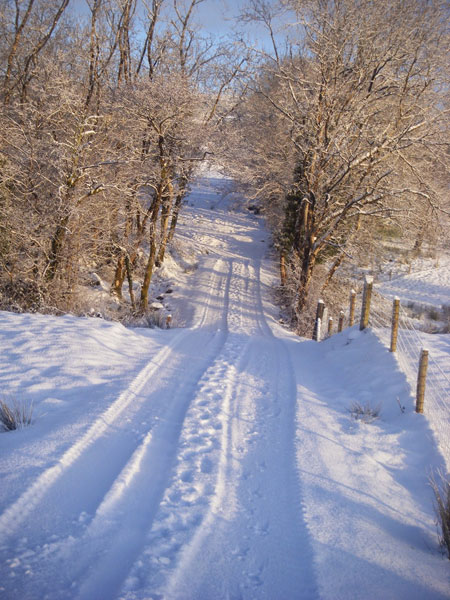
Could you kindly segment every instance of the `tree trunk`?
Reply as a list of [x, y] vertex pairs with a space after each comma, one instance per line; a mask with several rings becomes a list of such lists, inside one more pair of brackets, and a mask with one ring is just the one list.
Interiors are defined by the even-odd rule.
[[[126, 265], [129, 255], [127, 250], [123, 248], [119, 248], [119, 253], [113, 282], [110, 289], [110, 293], [116, 295], [121, 300], [123, 299], [122, 290], [123, 283], [126, 275], [127, 274]], [[133, 227], [132, 206], [131, 199], [127, 198], [125, 209], [126, 212], [125, 225], [123, 236], [125, 247], [128, 243]]]
[[181, 209], [182, 204], [185, 194], [185, 189], [177, 194], [176, 200], [174, 206], [172, 213], [172, 217], [168, 237], [168, 242], [172, 241], [178, 221], [178, 217]]
[[425, 228], [422, 228], [419, 232], [416, 238], [412, 252], [412, 257], [416, 258], [420, 256], [425, 235]]
[[287, 282], [287, 278], [286, 263], [285, 254], [281, 252], [280, 257], [280, 278], [281, 286], [285, 286]]
[[51, 241], [51, 247], [46, 272], [46, 278], [49, 282], [53, 280], [59, 267], [61, 260], [62, 249], [65, 241], [69, 216], [65, 216], [60, 222], [57, 227], [54, 235]]
[[171, 183], [168, 183], [167, 190], [164, 197], [162, 204], [161, 215], [161, 238], [160, 245], [156, 261], [156, 265], [159, 266], [161, 265], [164, 259], [165, 251], [168, 239], [168, 227], [171, 210], [172, 201], [173, 193], [173, 188]]
[[296, 310], [297, 314], [301, 314], [307, 303], [308, 295], [316, 259], [316, 255], [311, 252], [309, 248], [305, 250], [305, 255], [302, 261], [299, 290], [298, 291], [298, 298]]
[[125, 277], [125, 256], [122, 250], [117, 262], [113, 282], [110, 289], [110, 293], [116, 296], [121, 300], [123, 299], [122, 292], [122, 288]]
[[311, 200], [305, 197], [302, 202], [299, 208], [299, 215], [297, 223], [297, 233], [295, 241], [295, 247], [301, 263], [300, 281], [296, 311], [299, 315], [306, 306], [308, 294], [318, 250], [314, 248], [315, 237], [313, 234], [315, 199], [314, 194], [310, 193]]
[[[323, 292], [329, 284], [336, 271], [343, 262], [346, 257], [345, 251], [341, 253], [336, 259], [330, 269], [321, 290], [323, 294]], [[350, 233], [347, 238], [345, 243], [347, 244], [353, 239], [360, 228], [361, 222], [361, 217], [362, 216], [358, 215], [354, 229]]]
[[346, 256], [344, 252], [342, 252], [336, 259], [333, 263], [327, 274], [325, 281], [322, 287], [322, 293], [327, 287], [331, 281], [332, 278], [339, 267], [343, 262]]
[[148, 292], [155, 264], [157, 247], [156, 244], [156, 224], [152, 221], [150, 225], [150, 251], [148, 259], [145, 270], [144, 279], [141, 289], [140, 304], [140, 308], [141, 312], [145, 312], [148, 307]]
[[126, 256], [125, 257], [125, 266], [129, 289], [130, 300], [133, 310], [137, 309], [136, 308], [135, 298], [134, 293], [133, 287], [132, 270], [131, 262], [128, 255]]
[[162, 193], [164, 184], [160, 182], [155, 198], [152, 209], [149, 228], [150, 250], [145, 270], [143, 283], [142, 283], [140, 299], [140, 308], [141, 312], [145, 312], [148, 306], [148, 291], [155, 264], [157, 250], [156, 239], [157, 220], [162, 199]]

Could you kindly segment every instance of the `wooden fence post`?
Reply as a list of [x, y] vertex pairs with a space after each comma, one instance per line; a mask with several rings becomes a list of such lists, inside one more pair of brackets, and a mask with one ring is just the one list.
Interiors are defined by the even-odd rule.
[[333, 318], [331, 317], [329, 317], [328, 322], [328, 329], [327, 331], [329, 337], [332, 333], [333, 322]]
[[317, 327], [316, 338], [315, 338], [317, 342], [320, 342], [321, 340], [322, 326], [322, 320], [319, 316], [316, 321]]
[[166, 328], [169, 329], [171, 325], [172, 319], [172, 315], [168, 314], [170, 315], [167, 315], [166, 320]]
[[391, 337], [390, 352], [396, 352], [397, 344], [398, 333], [399, 317], [400, 299], [396, 297], [393, 301], [392, 323], [391, 332]]
[[344, 318], [345, 316], [343, 311], [340, 311], [339, 315], [338, 328], [338, 332], [342, 332], [343, 328]]
[[350, 327], [354, 325], [355, 310], [356, 304], [356, 291], [352, 289], [350, 295], [350, 300], [349, 321], [349, 325]]
[[425, 390], [426, 378], [428, 363], [428, 357], [429, 353], [427, 349], [422, 349], [420, 358], [419, 367], [418, 377], [417, 381], [416, 402], [416, 412], [422, 414], [424, 411], [424, 404]]
[[323, 300], [320, 299], [317, 305], [315, 323], [314, 328], [313, 335], [312, 339], [316, 341], [320, 341], [321, 325], [325, 308], [325, 304], [324, 304]]
[[370, 309], [371, 296], [372, 292], [373, 278], [371, 277], [366, 277], [364, 284], [362, 307], [360, 323], [360, 330], [364, 330], [368, 325], [369, 321]]

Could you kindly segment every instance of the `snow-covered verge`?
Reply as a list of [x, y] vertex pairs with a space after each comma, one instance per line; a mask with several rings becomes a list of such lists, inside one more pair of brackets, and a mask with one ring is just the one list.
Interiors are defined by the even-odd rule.
[[450, 255], [444, 254], [440, 259], [438, 264], [435, 259], [427, 258], [421, 258], [414, 260], [410, 273], [401, 274], [389, 280], [384, 281], [377, 286], [379, 291], [385, 296], [391, 298], [397, 297], [401, 299], [402, 304], [415, 303], [440, 308], [444, 305], [450, 305]]
[[[168, 330], [132, 329], [97, 319], [0, 313], [0, 379], [2, 395], [34, 403], [34, 421], [30, 427], [0, 434], [0, 596], [9, 599], [177, 600], [244, 599], [441, 599], [450, 597], [448, 560], [442, 557], [438, 546], [428, 474], [444, 464], [426, 415], [415, 415], [411, 388], [396, 359], [371, 331], [347, 330], [319, 344], [301, 339], [281, 328], [271, 295], [274, 273], [262, 220], [240, 209], [226, 182], [217, 178], [204, 181], [191, 193], [178, 238], [198, 256], [198, 269], [175, 280], [169, 304], [185, 327]], [[369, 423], [356, 420], [350, 409], [356, 403], [380, 408], [379, 417]]]
[[[409, 387], [395, 360], [369, 329], [362, 333], [353, 328], [322, 343], [320, 349], [312, 349], [303, 359], [302, 371], [297, 375], [300, 382], [297, 439], [298, 464], [304, 491], [305, 514], [311, 536], [321, 595], [325, 598], [346, 598], [363, 597], [358, 590], [365, 588], [367, 597], [392, 598], [428, 598], [446, 596], [449, 590], [448, 565], [440, 564], [441, 574], [437, 573], [434, 552], [436, 532], [428, 476], [431, 469], [444, 466], [437, 454], [428, 420], [415, 414]], [[351, 410], [355, 403], [380, 411], [379, 417], [369, 423], [352, 418]], [[327, 374], [317, 382], [317, 368]]]

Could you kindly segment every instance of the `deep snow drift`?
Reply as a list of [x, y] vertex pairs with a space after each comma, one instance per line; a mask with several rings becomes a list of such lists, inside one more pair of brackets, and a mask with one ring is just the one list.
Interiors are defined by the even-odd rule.
[[[269, 296], [274, 274], [268, 256], [267, 235], [259, 218], [239, 208], [222, 180], [206, 179], [192, 192], [178, 237], [201, 253], [197, 270], [178, 279], [169, 300], [182, 327], [170, 330], [128, 329], [102, 320], [0, 313], [0, 379], [3, 395], [33, 401], [35, 422], [27, 429], [0, 434], [1, 471], [0, 510], [0, 597], [9, 599], [176, 600], [259, 599], [449, 599], [449, 562], [439, 553], [428, 473], [444, 464], [426, 416], [415, 415], [410, 386], [393, 357], [372, 332], [349, 329], [319, 344], [295, 337], [281, 328]], [[380, 407], [380, 417], [369, 424], [353, 419], [348, 409], [355, 401]]]

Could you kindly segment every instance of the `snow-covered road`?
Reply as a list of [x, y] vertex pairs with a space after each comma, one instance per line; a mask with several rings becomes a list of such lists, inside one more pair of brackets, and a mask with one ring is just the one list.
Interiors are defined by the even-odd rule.
[[[440, 458], [427, 433], [427, 423], [399, 411], [397, 403], [390, 405], [380, 426], [355, 423], [346, 414], [351, 400], [363, 389], [363, 378], [346, 373], [366, 352], [375, 374], [364, 379], [371, 400], [382, 394], [408, 398], [409, 391], [399, 371], [382, 380], [386, 361], [395, 370], [392, 356], [386, 356], [375, 337], [352, 331], [320, 345], [293, 337], [280, 329], [268, 292], [272, 277], [267, 257], [266, 233], [260, 219], [232, 208], [231, 198], [217, 192], [217, 183], [205, 183], [194, 192], [179, 234], [206, 251], [196, 271], [170, 299], [189, 327], [167, 331], [132, 330], [126, 341], [123, 326], [91, 320], [9, 315], [0, 316], [0, 334], [10, 366], [0, 369], [0, 382], [34, 397], [39, 418], [31, 428], [0, 436], [2, 488], [0, 498], [0, 597], [11, 599], [155, 600], [413, 598], [449, 598], [447, 565], [436, 549], [430, 491], [425, 489], [428, 466], [440, 465]], [[424, 436], [419, 457], [412, 450], [417, 436]]]

